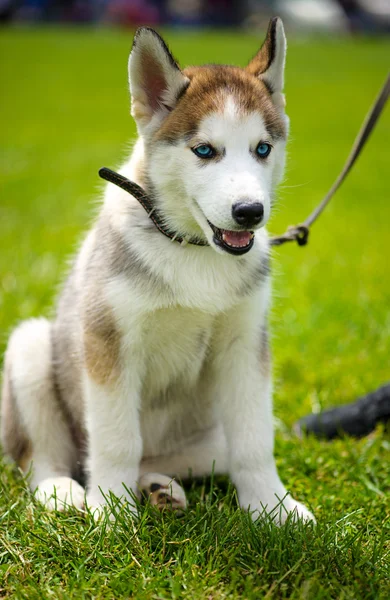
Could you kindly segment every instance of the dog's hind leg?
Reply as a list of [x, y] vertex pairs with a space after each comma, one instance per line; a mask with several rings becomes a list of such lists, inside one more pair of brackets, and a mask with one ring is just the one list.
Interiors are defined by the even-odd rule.
[[66, 417], [56, 395], [55, 384], [53, 380], [51, 334], [51, 324], [45, 319], [32, 319], [21, 324], [11, 335], [6, 354], [3, 380], [1, 434], [3, 449], [19, 466], [28, 477], [30, 486], [36, 497], [50, 509], [60, 509], [67, 505], [83, 506], [84, 501], [84, 490], [72, 477], [72, 471], [77, 461], [77, 452]]
[[172, 478], [158, 473], [148, 473], [143, 474], [139, 479], [138, 484], [138, 489], [141, 500], [145, 500], [160, 510], [171, 510], [176, 512], [180, 512], [186, 509], [187, 505], [184, 489]]

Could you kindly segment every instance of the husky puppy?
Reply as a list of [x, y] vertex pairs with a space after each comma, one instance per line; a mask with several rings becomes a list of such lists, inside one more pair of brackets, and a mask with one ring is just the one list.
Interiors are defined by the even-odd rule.
[[[288, 494], [277, 473], [273, 455], [272, 388], [267, 323], [270, 295], [268, 266], [269, 244], [266, 229], [275, 189], [283, 174], [288, 123], [284, 110], [283, 84], [286, 42], [282, 22], [272, 18], [263, 46], [245, 68], [213, 64], [181, 70], [160, 36], [150, 28], [138, 29], [128, 63], [132, 110], [139, 134], [133, 153], [120, 172], [141, 186], [152, 200], [164, 227], [189, 243], [178, 243], [162, 234], [135, 198], [109, 182], [99, 216], [83, 244], [61, 294], [54, 320], [32, 319], [20, 324], [10, 337], [5, 359], [2, 400], [2, 447], [29, 477], [32, 490], [50, 509], [56, 504], [104, 510], [109, 492], [131, 504], [132, 492], [158, 493], [157, 505], [170, 501], [174, 507], [185, 507], [184, 491], [170, 478], [228, 473], [237, 489], [240, 505], [256, 517], [266, 509], [280, 524], [290, 511], [309, 521], [314, 517]], [[80, 468], [86, 473], [86, 492], [79, 482]]]

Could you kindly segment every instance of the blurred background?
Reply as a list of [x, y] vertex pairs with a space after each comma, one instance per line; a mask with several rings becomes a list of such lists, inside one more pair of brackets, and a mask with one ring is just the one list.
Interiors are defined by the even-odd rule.
[[85, 23], [106, 23], [133, 26], [142, 24], [188, 26], [234, 26], [251, 27], [263, 24], [272, 14], [278, 14], [292, 26], [298, 30], [313, 29], [343, 32], [368, 31], [368, 32], [389, 31], [390, 23], [390, 0], [0, 0], [0, 19], [4, 22], [51, 22], [55, 21]]

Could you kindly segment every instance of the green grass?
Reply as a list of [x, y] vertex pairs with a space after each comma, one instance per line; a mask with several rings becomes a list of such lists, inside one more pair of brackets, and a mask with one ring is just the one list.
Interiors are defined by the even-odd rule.
[[[20, 476], [2, 462], [0, 468], [0, 598], [184, 598], [188, 599], [263, 598], [389, 598], [389, 493], [390, 485], [389, 437], [382, 429], [359, 442], [348, 438], [330, 443], [295, 439], [290, 430], [294, 421], [305, 413], [349, 401], [389, 380], [390, 327], [388, 157], [390, 122], [388, 108], [353, 172], [315, 228], [308, 248], [284, 247], [274, 253], [273, 349], [275, 365], [275, 411], [279, 422], [275, 453], [281, 474], [293, 494], [311, 507], [318, 520], [317, 528], [287, 526], [279, 530], [268, 523], [254, 523], [236, 508], [234, 492], [221, 480], [192, 486], [189, 492], [190, 508], [184, 517], [161, 516], [147, 509], [136, 524], [124, 512], [111, 529], [73, 513], [65, 515], [47, 514], [35, 505]], [[49, 313], [67, 260], [89, 223], [101, 185], [96, 172], [101, 165], [117, 166], [135, 133], [129, 110], [125, 67], [132, 34], [115, 31], [20, 30], [0, 31], [1, 122], [0, 261], [0, 347], [1, 355], [9, 332], [22, 318]], [[286, 86], [291, 132], [288, 171], [271, 228], [275, 233], [304, 218], [332, 183], [346, 156], [355, 135], [386, 74], [390, 44], [379, 40], [322, 40], [290, 41]], [[255, 51], [260, 38], [248, 34], [166, 32], [176, 55], [186, 64], [216, 61], [243, 64]]]

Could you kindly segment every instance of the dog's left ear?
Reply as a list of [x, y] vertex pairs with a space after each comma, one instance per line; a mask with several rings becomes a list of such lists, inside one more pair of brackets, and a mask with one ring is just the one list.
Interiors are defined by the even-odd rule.
[[183, 74], [164, 41], [153, 29], [142, 27], [136, 33], [129, 59], [129, 79], [132, 107], [131, 112], [141, 133], [145, 133], [145, 129], [152, 121], [156, 126], [173, 109], [181, 92], [188, 86], [189, 80]]
[[258, 52], [245, 69], [253, 75], [260, 78], [264, 82], [271, 93], [275, 104], [284, 107], [284, 97], [282, 93], [284, 85], [284, 71], [286, 51], [286, 39], [282, 22], [280, 18], [276, 17], [270, 20], [265, 41]]

